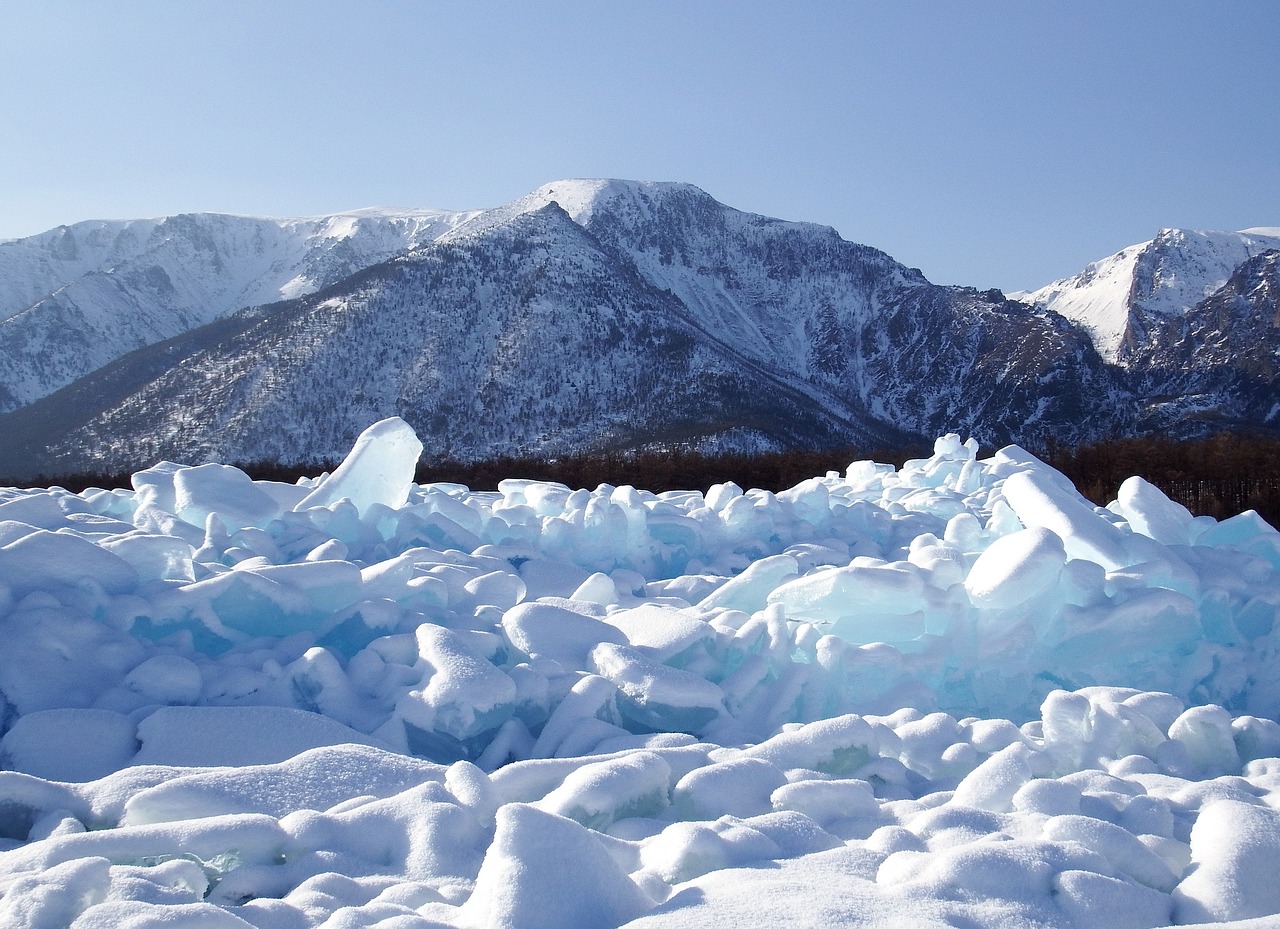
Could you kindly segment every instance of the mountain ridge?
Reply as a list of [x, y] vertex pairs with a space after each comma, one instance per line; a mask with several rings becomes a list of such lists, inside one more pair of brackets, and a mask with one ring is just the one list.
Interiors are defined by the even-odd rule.
[[[1260, 360], [1272, 356], [1263, 322], [1276, 299], [1265, 262], [1233, 292], [1230, 311], [1123, 304], [1136, 345], [1123, 357], [1105, 358], [1093, 331], [1045, 301], [1022, 303], [996, 291], [937, 286], [876, 248], [843, 240], [833, 228], [741, 212], [684, 183], [578, 179], [552, 182], [494, 211], [421, 211], [415, 239], [407, 219], [380, 239], [355, 242], [363, 222], [393, 222], [378, 208], [309, 221], [319, 246], [303, 255], [310, 264], [272, 264], [276, 296], [284, 274], [309, 269], [308, 293], [246, 309], [221, 309], [152, 349], [139, 345], [0, 420], [12, 451], [0, 456], [0, 472], [136, 466], [157, 458], [310, 460], [340, 453], [369, 421], [400, 414], [420, 432], [430, 455], [472, 458], [505, 453], [556, 455], [593, 447], [640, 448], [674, 442], [709, 448], [881, 445], [950, 432], [970, 432], [986, 443], [1078, 441], [1150, 428], [1202, 430], [1216, 421], [1273, 428], [1277, 411], [1261, 409], [1274, 380]], [[1171, 232], [1162, 239], [1166, 262], [1149, 276], [1159, 294], [1209, 285], [1187, 280], [1205, 236]], [[1246, 337], [1263, 346], [1237, 377], [1229, 348]], [[1185, 369], [1176, 370], [1143, 341], [1166, 346], [1190, 339], [1199, 348], [1172, 355]], [[1199, 405], [1184, 417], [1157, 394], [1178, 386]], [[1227, 319], [1249, 335], [1220, 332]]]

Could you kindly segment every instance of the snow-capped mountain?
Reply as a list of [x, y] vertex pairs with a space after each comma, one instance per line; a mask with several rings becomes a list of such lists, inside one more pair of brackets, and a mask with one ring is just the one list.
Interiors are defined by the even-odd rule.
[[399, 414], [419, 429], [429, 453], [471, 457], [517, 451], [555, 454], [594, 446], [633, 447], [675, 442], [756, 447], [886, 443], [954, 428], [993, 441], [1017, 435], [1027, 441], [1106, 428], [1114, 419], [1108, 403], [1119, 391], [1086, 337], [1061, 317], [987, 292], [937, 286], [873, 248], [844, 241], [830, 228], [740, 213], [690, 185], [561, 180], [506, 206], [471, 216], [398, 258], [373, 266], [311, 296], [233, 316], [129, 356], [2, 423], [14, 447], [51, 448], [44, 462], [114, 468], [159, 458], [302, 459], [339, 455], [371, 417]]
[[1015, 295], [1079, 323], [1090, 333], [1100, 354], [1108, 361], [1122, 363], [1132, 354], [1141, 350], [1144, 340], [1141, 324], [1142, 318], [1178, 317], [1222, 287], [1246, 260], [1269, 250], [1280, 249], [1280, 228], [1260, 228], [1234, 232], [1221, 232], [1162, 229], [1153, 240], [1128, 247], [1108, 257], [1092, 263], [1074, 277], [1056, 281], [1032, 292]]
[[[742, 213], [688, 184], [565, 179], [496, 209], [466, 213], [358, 213], [303, 222], [190, 216], [114, 229], [115, 238], [156, 240], [163, 227], [200, 228], [115, 265], [80, 241], [54, 259], [55, 230], [28, 267], [60, 267], [71, 283], [27, 312], [44, 320], [43, 341], [5, 342], [47, 390], [50, 370], [77, 364], [93, 372], [0, 419], [0, 474], [138, 467], [156, 460], [312, 460], [339, 456], [368, 422], [398, 414], [415, 426], [429, 454], [468, 457], [682, 444], [706, 447], [875, 446], [956, 431], [988, 443], [1074, 441], [1152, 429], [1184, 433], [1277, 423], [1275, 229], [1226, 234], [1165, 231], [1156, 240], [1096, 263], [1079, 276], [1015, 301], [998, 292], [938, 286], [874, 248], [845, 241], [831, 228]], [[128, 355], [112, 325], [145, 313], [166, 318], [148, 321]], [[59, 337], [56, 322], [72, 309], [93, 321]], [[123, 288], [117, 282], [149, 275], [185, 286]], [[5, 248], [36, 252], [36, 244], [24, 239]], [[88, 358], [87, 340], [105, 343]]]
[[299, 297], [432, 239], [472, 215], [432, 210], [389, 211], [373, 209], [308, 219], [272, 219], [214, 214], [188, 214], [149, 220], [81, 222], [27, 238], [0, 242], [0, 411], [22, 407], [133, 350], [196, 328], [244, 307]]
[[1139, 408], [1134, 431], [1192, 435], [1224, 428], [1276, 428], [1280, 423], [1280, 289], [1276, 283], [1276, 268], [1280, 253], [1280, 228], [1254, 228], [1235, 233], [1164, 229], [1151, 241], [1135, 245], [1092, 264], [1077, 275], [1020, 297], [1081, 324], [1090, 334], [1100, 354], [1114, 366]]

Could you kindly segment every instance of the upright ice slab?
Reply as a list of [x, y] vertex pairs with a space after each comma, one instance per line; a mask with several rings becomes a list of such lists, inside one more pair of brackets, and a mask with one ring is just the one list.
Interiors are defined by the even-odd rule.
[[362, 514], [376, 503], [394, 509], [403, 506], [407, 500], [417, 463], [424, 447], [409, 424], [398, 417], [391, 417], [371, 425], [357, 439], [348, 455], [335, 471], [297, 505], [297, 511], [317, 506], [328, 507], [347, 497]]

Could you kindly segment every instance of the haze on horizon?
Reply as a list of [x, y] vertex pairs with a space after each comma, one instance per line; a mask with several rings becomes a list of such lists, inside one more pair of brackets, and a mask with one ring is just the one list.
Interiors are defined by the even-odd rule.
[[1280, 8], [1259, 1], [1223, 7], [1183, 2], [1067, 5], [813, 2], [780, 8], [766, 3], [515, 4], [229, 2], [205, 6], [138, 0], [109, 6], [80, 0], [45, 4], [24, 0], [0, 8], [0, 30], [11, 39], [0, 72], [8, 90], [0, 100], [0, 238], [19, 237], [80, 220], [208, 211], [284, 216], [320, 214], [374, 205], [466, 209], [495, 207], [559, 177], [606, 177], [688, 181], [739, 210], [832, 225], [847, 239], [881, 248], [936, 281], [1015, 290], [1040, 286], [1166, 227], [1230, 229], [1280, 225], [1280, 129], [1269, 94], [1280, 55], [1274, 40]]

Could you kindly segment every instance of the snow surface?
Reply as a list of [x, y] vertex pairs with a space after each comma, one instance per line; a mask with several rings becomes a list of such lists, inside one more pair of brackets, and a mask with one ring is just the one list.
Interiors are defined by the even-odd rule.
[[511, 478], [495, 492], [410, 483], [418, 440], [394, 418], [371, 426], [336, 473], [290, 485], [254, 481], [232, 468], [161, 463], [134, 476], [132, 491], [0, 490], [0, 761], [0, 924], [9, 927], [539, 927], [900, 926], [1153, 927], [1200, 922], [1274, 926], [1280, 907], [1273, 866], [1280, 848], [1279, 534], [1251, 512], [1220, 522], [1191, 514], [1136, 476], [1106, 509], [1090, 506], [1063, 477], [1016, 446], [979, 460], [976, 443], [949, 436], [900, 470], [862, 461], [776, 494], [729, 485], [660, 494], [604, 484], [592, 491]]

